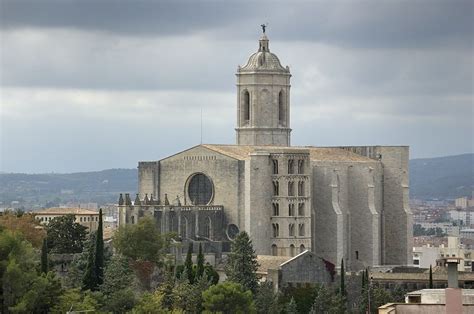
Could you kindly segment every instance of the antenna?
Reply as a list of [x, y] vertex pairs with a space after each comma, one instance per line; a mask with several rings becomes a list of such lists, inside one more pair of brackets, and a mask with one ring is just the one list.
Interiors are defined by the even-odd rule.
[[203, 120], [202, 116], [203, 118], [202, 111], [202, 107], [201, 105], [200, 114], [200, 143], [202, 146], [202, 141], [203, 125]]

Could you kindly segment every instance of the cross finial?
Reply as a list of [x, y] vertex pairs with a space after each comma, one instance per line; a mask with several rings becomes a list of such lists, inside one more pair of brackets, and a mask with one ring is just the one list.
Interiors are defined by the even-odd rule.
[[267, 25], [268, 24], [261, 24], [262, 30], [265, 35], [265, 33], [266, 29]]

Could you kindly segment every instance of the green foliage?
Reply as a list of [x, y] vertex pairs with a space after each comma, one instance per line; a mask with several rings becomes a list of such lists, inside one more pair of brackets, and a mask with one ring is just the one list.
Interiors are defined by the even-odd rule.
[[242, 285], [231, 281], [228, 281], [212, 286], [202, 293], [204, 309], [211, 312], [234, 313], [254, 312], [254, 306], [252, 300], [252, 293], [250, 290], [246, 290]]
[[237, 235], [235, 240], [232, 244], [231, 252], [230, 252], [225, 270], [229, 281], [232, 281], [236, 283], [240, 283], [245, 289], [248, 289], [255, 293], [258, 286], [258, 280], [256, 274], [258, 267], [257, 258], [250, 239], [246, 232], [242, 232]]
[[257, 313], [268, 314], [279, 313], [278, 298], [278, 294], [274, 294], [272, 283], [270, 282], [264, 282], [259, 285], [255, 298], [255, 305]]
[[0, 277], [1, 281], [0, 298], [0, 312], [7, 312], [8, 308], [17, 304], [22, 296], [27, 293], [37, 276], [35, 268], [36, 264], [36, 258], [35, 253], [30, 243], [24, 239], [20, 233], [5, 229], [0, 234]]
[[214, 285], [218, 283], [220, 277], [216, 270], [208, 263], [206, 263], [204, 267], [204, 269], [205, 279], [206, 277], [208, 281], [209, 279], [210, 284]]
[[129, 224], [119, 227], [114, 236], [114, 245], [119, 253], [134, 260], [144, 260], [159, 263], [161, 260], [163, 251], [166, 247], [166, 239], [161, 236], [159, 231], [157, 228], [153, 219], [148, 217], [144, 217], [139, 220], [137, 224]]
[[45, 274], [47, 273], [49, 269], [48, 256], [48, 250], [46, 237], [44, 240], [43, 238], [43, 243], [41, 251], [41, 272]]
[[346, 304], [346, 300], [344, 296], [340, 292], [336, 293], [332, 291], [323, 285], [319, 285], [315, 287], [315, 295], [313, 303], [309, 312], [310, 314], [325, 313], [347, 313]]
[[152, 293], [144, 293], [142, 297], [138, 302], [134, 308], [133, 307], [132, 313], [136, 314], [143, 313], [155, 313], [159, 314], [164, 313], [169, 313], [169, 310], [164, 308], [163, 304], [163, 300], [165, 297], [161, 291], [157, 290]]
[[114, 255], [108, 264], [105, 269], [104, 276], [104, 281], [100, 288], [101, 291], [106, 299], [116, 291], [122, 290], [134, 285], [134, 278], [133, 271], [130, 266], [129, 260], [125, 257], [117, 254], [118, 255]]
[[196, 274], [196, 278], [201, 278], [204, 274], [204, 264], [205, 262], [204, 255], [202, 251], [202, 246], [200, 242], [199, 247], [199, 249], [197, 257]]
[[120, 313], [124, 313], [133, 309], [137, 302], [138, 301], [134, 291], [132, 288], [128, 288], [124, 289], [118, 290], [111, 294], [105, 299], [104, 304], [103, 310], [109, 312]]
[[194, 272], [192, 259], [193, 247], [193, 245], [191, 241], [189, 244], [187, 253], [184, 265], [184, 272], [186, 275], [189, 282], [190, 283], [192, 284], [194, 281]]
[[81, 289], [76, 288], [66, 290], [60, 297], [57, 304], [53, 307], [52, 312], [55, 313], [65, 313], [69, 311], [96, 311], [100, 309], [101, 305], [100, 305], [96, 295], [89, 291], [81, 292]]
[[83, 249], [83, 245], [87, 234], [86, 230], [87, 228], [75, 222], [75, 215], [64, 215], [66, 216], [56, 217], [49, 222], [47, 229], [47, 236], [48, 246], [51, 252], [56, 253], [81, 253]]
[[52, 307], [57, 304], [62, 291], [60, 280], [56, 278], [54, 273], [50, 272], [49, 273], [38, 276], [30, 283], [30, 286], [26, 292], [21, 296], [16, 304], [10, 308], [10, 312], [31, 313], [48, 313]]
[[94, 251], [94, 247], [95, 246], [91, 245], [88, 250], [88, 259], [87, 264], [82, 281], [82, 286], [83, 290], [89, 290], [96, 291], [98, 286], [96, 270], [94, 263], [95, 257]]
[[292, 297], [290, 301], [285, 307], [285, 314], [298, 314], [297, 306], [296, 302], [293, 297]]
[[25, 240], [31, 243], [34, 248], [39, 248], [42, 246], [43, 240], [46, 236], [46, 232], [43, 228], [39, 228], [40, 222], [36, 220], [32, 214], [21, 214], [9, 211], [8, 211], [1, 215], [0, 216], [0, 227], [7, 229], [13, 232], [20, 232]]
[[315, 289], [312, 287], [287, 287], [282, 290], [283, 294], [279, 299], [279, 301], [282, 307], [285, 307], [291, 300], [293, 297], [298, 307], [298, 311], [302, 313], [307, 313], [310, 309], [313, 303], [315, 296]]

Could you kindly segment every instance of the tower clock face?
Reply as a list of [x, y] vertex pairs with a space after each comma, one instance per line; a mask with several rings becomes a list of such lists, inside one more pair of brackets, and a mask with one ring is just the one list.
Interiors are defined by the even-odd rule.
[[228, 239], [232, 241], [233, 240], [237, 237], [238, 233], [240, 232], [238, 227], [234, 224], [229, 224], [226, 231]]

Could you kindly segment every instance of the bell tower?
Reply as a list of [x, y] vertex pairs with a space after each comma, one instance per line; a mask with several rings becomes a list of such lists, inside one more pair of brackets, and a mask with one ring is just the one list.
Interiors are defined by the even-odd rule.
[[263, 25], [263, 34], [259, 41], [259, 50], [250, 56], [246, 65], [242, 67], [239, 66], [236, 74], [237, 78], [237, 121], [236, 136], [238, 145], [257, 145], [290, 146], [290, 79], [291, 75], [288, 66], [284, 68], [276, 55], [270, 52], [268, 39], [265, 33], [265, 28]]

